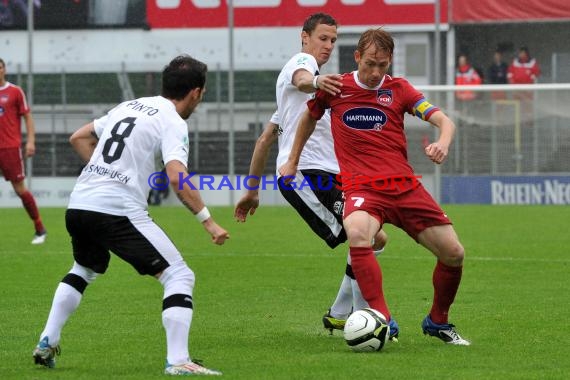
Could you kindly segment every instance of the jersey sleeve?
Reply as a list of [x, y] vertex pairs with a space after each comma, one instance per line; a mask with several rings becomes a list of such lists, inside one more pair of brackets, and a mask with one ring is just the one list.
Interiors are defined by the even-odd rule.
[[322, 90], [318, 90], [313, 96], [307, 103], [308, 108], [312, 117], [317, 120], [320, 120], [324, 114], [326, 110], [330, 108], [330, 98], [329, 94]]
[[273, 114], [270, 119], [270, 122], [274, 124], [279, 125], [281, 124], [279, 117], [279, 114], [277, 109]]
[[19, 87], [15, 87], [17, 88], [18, 98], [17, 108], [18, 116], [22, 116], [30, 112], [30, 111], [26, 98], [24, 91]]
[[94, 129], [95, 133], [97, 136], [97, 138], [100, 138], [104, 130], [104, 128], [109, 117], [109, 114], [107, 114], [95, 120], [94, 121]]
[[164, 165], [173, 160], [178, 160], [186, 167], [188, 166], [189, 152], [189, 139], [187, 126], [185, 122], [182, 121], [178, 124], [172, 125], [168, 125], [165, 129], [161, 144], [161, 152]]
[[299, 70], [305, 70], [313, 74], [318, 73], [318, 65], [315, 58], [311, 55], [306, 53], [298, 53], [296, 59], [292, 64], [288, 66], [288, 70], [286, 72], [286, 76], [287, 82], [293, 85], [293, 77], [295, 73]]
[[440, 109], [436, 106], [432, 105], [425, 97], [425, 96], [406, 81], [402, 84], [404, 85], [403, 91], [406, 95], [406, 112], [407, 112], [425, 121], [429, 120], [429, 119], [433, 113]]

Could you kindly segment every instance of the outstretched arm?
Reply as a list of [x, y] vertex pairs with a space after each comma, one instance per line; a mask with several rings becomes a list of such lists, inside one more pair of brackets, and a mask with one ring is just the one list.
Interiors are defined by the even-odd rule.
[[441, 111], [435, 111], [430, 117], [428, 121], [440, 130], [439, 137], [437, 141], [430, 144], [425, 148], [425, 154], [435, 163], [440, 164], [447, 158], [450, 144], [451, 146], [455, 131], [455, 126], [451, 119]]
[[284, 165], [279, 168], [279, 174], [283, 177], [291, 177], [288, 181], [286, 178], [285, 183], [289, 183], [296, 174], [297, 168], [303, 148], [316, 127], [317, 120], [311, 116], [309, 109], [307, 109], [302, 115], [299, 121], [293, 145], [287, 161]]
[[279, 125], [269, 122], [256, 142], [250, 165], [249, 174], [250, 177], [247, 182], [249, 188], [237, 203], [234, 212], [235, 219], [239, 222], [245, 222], [248, 214], [253, 215], [259, 205], [259, 187], [260, 179], [265, 169], [271, 146], [277, 141], [278, 135]]
[[332, 95], [339, 93], [342, 86], [341, 77], [339, 74], [316, 75], [316, 80], [314, 75], [305, 69], [299, 69], [293, 74], [292, 83], [299, 91], [307, 93], [314, 93], [318, 88]]
[[224, 244], [225, 240], [229, 239], [229, 235], [227, 231], [218, 225], [210, 215], [202, 200], [200, 193], [195, 187], [180, 181], [181, 178], [188, 178], [187, 168], [179, 161], [173, 160], [166, 163], [166, 173], [169, 179], [171, 187], [178, 197], [182, 204], [194, 214], [202, 224], [206, 231], [210, 234], [213, 243], [220, 245]]

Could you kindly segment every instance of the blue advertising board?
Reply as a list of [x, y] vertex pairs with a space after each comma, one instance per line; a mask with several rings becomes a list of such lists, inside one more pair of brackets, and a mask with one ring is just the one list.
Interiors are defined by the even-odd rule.
[[441, 199], [443, 203], [470, 204], [488, 204], [501, 205], [513, 204], [528, 205], [532, 204], [547, 205], [570, 205], [570, 175], [552, 175], [550, 176], [442, 176]]

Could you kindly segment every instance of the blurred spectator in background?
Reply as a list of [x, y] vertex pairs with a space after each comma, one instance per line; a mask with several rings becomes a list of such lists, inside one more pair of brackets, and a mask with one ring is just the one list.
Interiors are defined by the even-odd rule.
[[[528, 48], [524, 46], [519, 49], [518, 54], [509, 67], [507, 76], [509, 84], [532, 84], [536, 83], [537, 79], [540, 75], [540, 68], [535, 58], [531, 58]], [[534, 91], [513, 91], [513, 99], [520, 101], [520, 114], [522, 125], [525, 126], [530, 127], [534, 125]]]
[[[27, 0], [0, 0], [0, 29], [22, 29], [27, 25], [28, 9], [28, 4]], [[34, 0], [33, 2], [35, 7], [38, 8], [42, 5], [40, 0]]]
[[531, 58], [528, 48], [523, 46], [518, 50], [518, 55], [511, 64], [508, 69], [508, 82], [512, 84], [529, 84], [536, 83], [537, 79], [540, 75], [540, 68], [535, 58]]
[[[50, 0], [46, 1], [32, 0], [34, 5], [34, 27], [38, 29], [55, 29], [84, 28], [88, 26], [105, 27], [147, 27], [146, 20], [146, 0]], [[28, 14], [28, 0], [0, 0], [0, 29], [26, 29]]]
[[52, 29], [77, 28], [86, 27], [87, 23], [87, 18], [88, 2], [84, 0], [48, 0], [41, 3], [34, 12], [34, 27], [38, 29]]
[[100, 26], [140, 26], [145, 25], [146, 19], [146, 0], [90, 0], [88, 4], [88, 19], [89, 25]]
[[[461, 140], [463, 146], [467, 146], [468, 134], [475, 130], [478, 111], [477, 106], [480, 106], [480, 102], [475, 101], [479, 94], [471, 90], [459, 90], [455, 92], [456, 100], [456, 117], [458, 128], [463, 131], [458, 135]], [[480, 85], [483, 81], [478, 71], [470, 64], [467, 54], [460, 54], [458, 57], [455, 78], [455, 84], [459, 86], [466, 85]]]
[[[503, 54], [500, 50], [496, 50], [493, 56], [493, 61], [488, 68], [487, 73], [487, 82], [490, 84], [508, 84], [507, 79], [508, 65], [504, 62], [503, 58]], [[491, 98], [495, 100], [505, 99], [506, 95], [504, 91], [491, 91]]]
[[[478, 72], [472, 67], [466, 54], [461, 54], [458, 56], [457, 67], [455, 77], [455, 85], [478, 85], [482, 83], [482, 79]], [[475, 99], [476, 95], [474, 91], [467, 90], [465, 91], [456, 91], [456, 96], [459, 100], [464, 101], [470, 101]]]
[[493, 63], [489, 66], [487, 76], [488, 74], [488, 84], [507, 84], [507, 78], [508, 66], [503, 59], [503, 55], [501, 51], [497, 50], [493, 56]]

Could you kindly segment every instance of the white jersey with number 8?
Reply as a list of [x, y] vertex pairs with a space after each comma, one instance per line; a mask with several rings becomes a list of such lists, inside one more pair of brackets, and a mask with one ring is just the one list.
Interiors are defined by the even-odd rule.
[[161, 169], [155, 164], [161, 161], [165, 164], [175, 159], [187, 166], [189, 149], [187, 124], [178, 114], [173, 103], [162, 96], [142, 98], [124, 102], [115, 107], [104, 116], [94, 121], [95, 131], [99, 140], [91, 159], [81, 172], [70, 198], [69, 208], [95, 211], [120, 216], [133, 216], [147, 210], [147, 197], [150, 190], [149, 177]]

